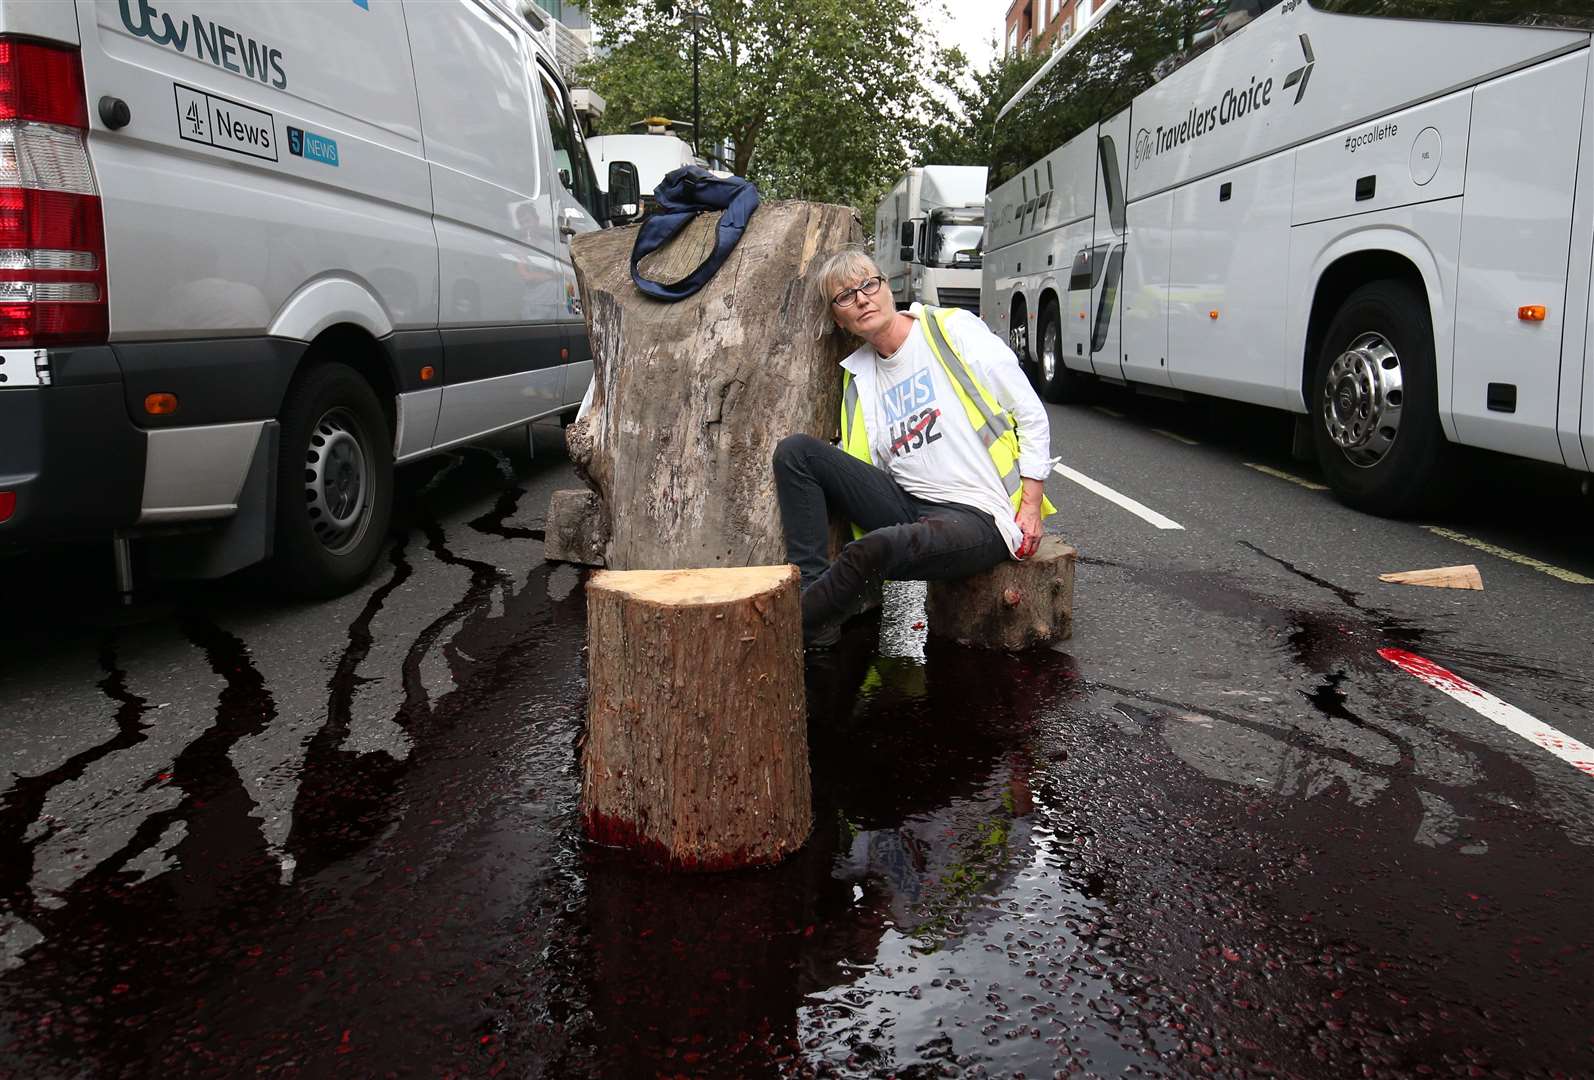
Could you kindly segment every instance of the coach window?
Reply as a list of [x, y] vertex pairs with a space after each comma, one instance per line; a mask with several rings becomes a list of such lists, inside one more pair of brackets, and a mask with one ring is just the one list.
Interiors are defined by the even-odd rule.
[[1306, 0], [1311, 6], [1321, 11], [1344, 14], [1454, 22], [1464, 22], [1564, 28], [1594, 32], [1594, 11], [1587, 0], [1529, 0], [1523, 3], [1503, 3], [1499, 0]]
[[[1169, 26], [1159, 5], [1119, 4], [1086, 33], [1078, 33], [1044, 65], [1037, 83], [997, 122], [990, 163], [989, 184], [993, 190], [1095, 124], [1125, 109], [1137, 94], [1153, 85], [1158, 62], [1187, 45], [1195, 26]], [[1076, 26], [1084, 26], [1083, 4], [1076, 8]]]

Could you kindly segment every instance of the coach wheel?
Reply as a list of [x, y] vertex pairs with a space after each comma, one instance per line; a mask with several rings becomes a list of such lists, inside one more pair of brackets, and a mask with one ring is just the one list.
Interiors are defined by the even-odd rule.
[[1015, 311], [1009, 334], [1009, 345], [1022, 366], [1030, 364], [1030, 358], [1027, 325], [1021, 311]]
[[373, 391], [361, 376], [342, 364], [324, 364], [310, 369], [295, 382], [282, 409], [274, 571], [280, 585], [296, 594], [316, 597], [338, 595], [363, 581], [378, 558], [391, 520], [393, 485], [393, 464], [387, 423]]
[[1446, 491], [1444, 465], [1449, 447], [1439, 423], [1432, 328], [1425, 296], [1405, 281], [1383, 280], [1361, 286], [1347, 298], [1331, 321], [1316, 365], [1311, 403], [1314, 444], [1320, 465], [1334, 492], [1346, 503], [1372, 513], [1395, 517], [1430, 508]]
[[1041, 393], [1045, 400], [1055, 403], [1076, 402], [1082, 399], [1088, 388], [1087, 377], [1067, 368], [1063, 358], [1060, 320], [1055, 309], [1049, 306], [1042, 310], [1040, 333], [1038, 373]]

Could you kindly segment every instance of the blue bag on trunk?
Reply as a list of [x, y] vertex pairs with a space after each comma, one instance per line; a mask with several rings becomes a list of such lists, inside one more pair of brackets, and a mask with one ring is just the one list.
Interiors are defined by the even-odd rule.
[[[631, 275], [638, 289], [648, 296], [664, 301], [677, 301], [692, 296], [711, 279], [728, 257], [740, 239], [748, 221], [759, 204], [758, 191], [752, 183], [740, 177], [720, 178], [698, 166], [685, 166], [668, 173], [653, 192], [659, 208], [643, 221], [631, 254]], [[703, 263], [683, 279], [671, 284], [663, 284], [644, 277], [638, 268], [641, 259], [663, 246], [700, 213], [716, 209], [725, 211], [718, 224], [714, 249]]]

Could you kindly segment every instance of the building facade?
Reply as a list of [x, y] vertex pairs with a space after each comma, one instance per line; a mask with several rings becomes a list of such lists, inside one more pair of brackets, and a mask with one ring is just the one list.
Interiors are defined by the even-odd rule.
[[1007, 9], [1004, 22], [1003, 53], [1007, 56], [1038, 50], [1048, 50], [1069, 40], [1087, 24], [1092, 13], [1102, 0], [1012, 0]]
[[570, 0], [526, 0], [530, 5], [537, 7], [550, 22], [551, 38], [556, 59], [565, 77], [570, 79], [577, 68], [591, 57], [592, 35], [590, 19], [581, 4]]

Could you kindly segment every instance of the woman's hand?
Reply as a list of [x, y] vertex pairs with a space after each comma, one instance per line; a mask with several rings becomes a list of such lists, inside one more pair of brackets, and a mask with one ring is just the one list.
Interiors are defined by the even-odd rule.
[[1021, 559], [1029, 557], [1037, 551], [1042, 534], [1042, 521], [1041, 512], [1043, 500], [1043, 487], [1041, 481], [1025, 478], [1023, 482], [1023, 493], [1021, 503], [1015, 518], [1023, 534], [1023, 540], [1017, 552], [1017, 557]]

